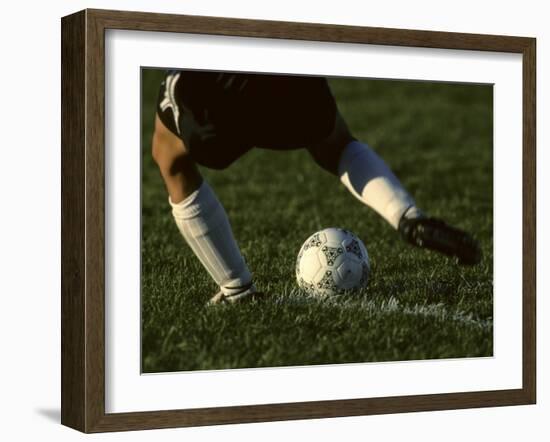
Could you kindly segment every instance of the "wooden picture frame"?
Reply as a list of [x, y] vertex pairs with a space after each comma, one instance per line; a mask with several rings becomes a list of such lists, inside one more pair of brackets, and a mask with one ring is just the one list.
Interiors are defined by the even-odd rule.
[[[536, 88], [535, 66], [536, 42], [534, 38], [314, 24], [99, 10], [86, 10], [62, 18], [62, 341], [62, 424], [86, 432], [98, 432], [347, 416], [528, 404], [536, 403], [535, 285], [536, 281], [536, 172], [535, 143]], [[122, 413], [105, 413], [105, 96], [105, 29], [134, 30], [298, 40], [517, 53], [522, 55], [523, 75], [523, 344], [522, 356], [523, 384], [519, 389], [289, 403]]]

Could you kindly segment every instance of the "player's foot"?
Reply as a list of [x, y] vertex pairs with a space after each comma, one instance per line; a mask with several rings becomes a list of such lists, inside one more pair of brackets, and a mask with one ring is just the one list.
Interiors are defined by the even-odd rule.
[[439, 219], [428, 217], [421, 217], [408, 219], [402, 216], [398, 229], [402, 237], [409, 243], [415, 246], [436, 251], [451, 257], [456, 257], [459, 264], [466, 265], [473, 265], [478, 263], [481, 258], [481, 250], [477, 241], [468, 233], [448, 225], [443, 221]]
[[228, 295], [221, 291], [217, 293], [209, 300], [208, 304], [211, 305], [227, 304], [246, 303], [253, 302], [264, 298], [265, 296], [262, 292], [258, 292], [254, 290], [249, 290], [243, 293], [234, 295]]

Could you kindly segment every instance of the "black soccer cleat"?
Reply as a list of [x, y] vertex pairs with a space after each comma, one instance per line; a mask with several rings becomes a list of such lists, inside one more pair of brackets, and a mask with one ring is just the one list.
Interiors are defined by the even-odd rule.
[[409, 219], [402, 217], [399, 224], [398, 229], [404, 240], [413, 245], [419, 247], [433, 250], [448, 256], [457, 258], [460, 265], [474, 265], [480, 262], [482, 253], [478, 242], [468, 233], [448, 225], [443, 221], [439, 219], [428, 217], [421, 217]]

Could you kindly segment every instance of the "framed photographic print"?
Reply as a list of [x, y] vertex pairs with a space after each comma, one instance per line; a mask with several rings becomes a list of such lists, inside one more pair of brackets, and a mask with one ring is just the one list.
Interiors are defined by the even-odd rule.
[[62, 18], [62, 423], [84, 432], [114, 431], [528, 404], [536, 399], [535, 304], [535, 42], [533, 38], [98, 10], [87, 10]]

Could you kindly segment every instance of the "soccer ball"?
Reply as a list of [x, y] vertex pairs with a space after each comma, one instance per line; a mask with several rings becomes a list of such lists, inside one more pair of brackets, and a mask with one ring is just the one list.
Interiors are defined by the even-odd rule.
[[367, 285], [370, 268], [368, 253], [362, 241], [352, 233], [340, 228], [326, 228], [310, 236], [304, 243], [299, 252], [296, 263], [296, 276], [299, 287], [308, 293], [317, 296], [329, 296], [343, 294], [357, 290]]

